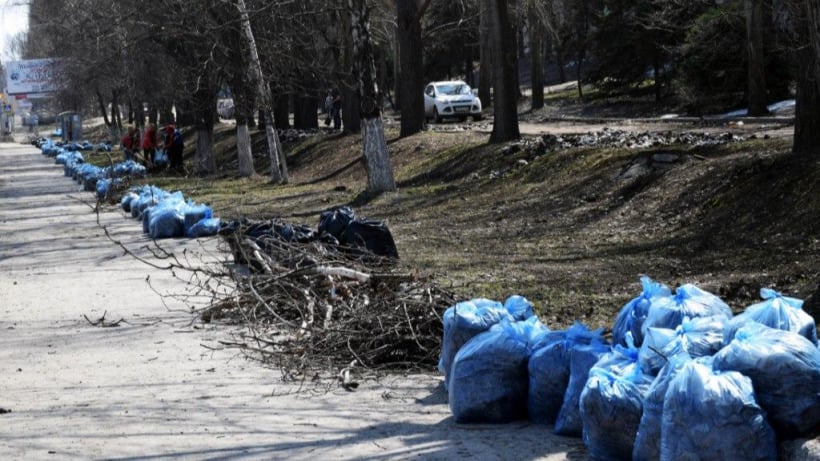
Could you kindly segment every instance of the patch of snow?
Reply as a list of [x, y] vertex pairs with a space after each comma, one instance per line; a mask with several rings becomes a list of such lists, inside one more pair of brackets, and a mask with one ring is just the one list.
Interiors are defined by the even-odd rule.
[[[768, 111], [775, 114], [784, 111], [795, 108], [795, 99], [790, 99], [773, 103], [767, 106]], [[740, 109], [719, 115], [723, 118], [740, 117], [748, 116], [748, 109]]]

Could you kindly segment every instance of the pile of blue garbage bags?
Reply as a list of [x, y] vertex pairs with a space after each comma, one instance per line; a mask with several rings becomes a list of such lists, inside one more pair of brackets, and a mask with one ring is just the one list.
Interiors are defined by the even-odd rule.
[[[220, 227], [220, 219], [214, 217], [211, 207], [184, 198], [182, 192], [169, 192], [153, 185], [131, 187], [120, 199], [121, 208], [133, 217], [142, 220], [144, 232], [154, 239], [182, 237], [196, 238], [216, 235]], [[63, 165], [65, 176], [71, 177], [83, 186], [84, 190], [94, 192], [99, 200], [107, 199], [113, 192], [123, 190], [115, 186], [122, 185], [124, 178], [143, 178], [147, 176], [145, 167], [131, 160], [116, 163], [108, 167], [100, 167], [85, 162], [82, 151], [94, 150], [101, 151], [111, 151], [110, 143], [94, 145], [85, 141], [81, 143], [58, 143], [50, 139], [44, 138], [35, 142], [44, 155], [55, 158], [55, 163]]]
[[195, 203], [191, 198], [186, 200], [180, 191], [170, 192], [158, 187], [149, 185], [132, 188], [123, 195], [120, 202], [122, 209], [133, 217], [142, 221], [143, 231], [153, 239], [158, 239], [184, 237], [195, 238], [216, 235], [221, 226], [220, 219], [213, 216], [213, 211], [209, 206]]
[[37, 144], [44, 155], [55, 158], [55, 163], [63, 165], [65, 176], [71, 177], [83, 186], [83, 190], [94, 192], [98, 199], [102, 200], [108, 197], [111, 191], [122, 182], [122, 178], [127, 177], [141, 178], [146, 176], [146, 171], [143, 166], [131, 160], [119, 163], [106, 167], [100, 167], [86, 162], [81, 152], [90, 150], [105, 151], [111, 151], [111, 144], [99, 144], [95, 146], [88, 142], [78, 143], [57, 143], [50, 139], [40, 139]]
[[741, 459], [746, 460], [776, 460], [778, 441], [807, 435], [820, 425], [820, 355], [815, 320], [802, 310], [802, 301], [765, 288], [761, 290], [762, 301], [751, 305], [736, 316], [720, 298], [689, 283], [674, 289], [642, 276], [642, 292], [620, 309], [609, 336], [578, 323], [561, 332], [548, 329], [533, 313], [533, 306], [524, 297], [512, 296], [503, 303], [482, 298], [459, 303], [447, 309], [443, 317], [444, 331], [439, 365], [456, 423], [501, 423], [527, 418], [536, 423], [551, 425], [555, 434], [582, 438], [592, 458], [613, 460]]

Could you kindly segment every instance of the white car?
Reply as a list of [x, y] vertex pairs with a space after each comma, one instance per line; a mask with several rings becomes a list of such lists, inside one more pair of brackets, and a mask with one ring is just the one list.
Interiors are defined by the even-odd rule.
[[425, 88], [424, 93], [425, 117], [429, 119], [433, 119], [436, 123], [440, 123], [442, 119], [452, 117], [464, 120], [469, 116], [476, 120], [482, 120], [482, 108], [480, 99], [473, 93], [469, 85], [462, 81], [441, 81], [429, 83]]

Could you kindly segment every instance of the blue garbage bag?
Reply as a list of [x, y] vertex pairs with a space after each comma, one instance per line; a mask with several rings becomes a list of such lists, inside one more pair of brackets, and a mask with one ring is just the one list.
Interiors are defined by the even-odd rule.
[[108, 179], [99, 179], [96, 184], [96, 196], [98, 200], [104, 200], [108, 194], [112, 184], [112, 180]]
[[519, 295], [513, 295], [508, 297], [504, 304], [505, 309], [512, 315], [513, 319], [519, 321], [528, 319], [534, 315], [532, 303], [524, 297]]
[[196, 204], [192, 202], [188, 202], [186, 206], [183, 209], [184, 221], [184, 225], [186, 232], [195, 224], [204, 219], [211, 218], [213, 217], [213, 212], [210, 206], [202, 204]]
[[729, 320], [732, 316], [732, 312], [728, 305], [716, 296], [691, 284], [686, 284], [677, 288], [674, 296], [660, 298], [652, 304], [642, 327], [642, 332], [645, 336], [650, 327], [673, 329], [680, 325], [684, 317], [694, 318], [720, 315]]
[[676, 331], [673, 329], [652, 327], [647, 330], [642, 344], [639, 351], [639, 363], [644, 372], [648, 374], [655, 375], [666, 364], [667, 360], [664, 350], [676, 337]]
[[158, 205], [151, 210], [150, 215], [149, 234], [152, 239], [156, 239], [182, 237], [185, 235], [184, 220], [181, 210], [177, 207], [169, 206], [162, 206]]
[[204, 218], [192, 226], [186, 231], [186, 235], [191, 238], [197, 238], [217, 235], [218, 232], [221, 226], [221, 222], [219, 218]]
[[528, 412], [530, 420], [537, 423], [546, 424], [554, 423], [561, 408], [570, 378], [570, 353], [573, 348], [594, 342], [605, 343], [601, 329], [592, 331], [577, 321], [573, 326], [564, 331], [554, 331], [544, 336], [544, 339], [535, 345], [528, 364], [529, 383], [528, 396]]
[[691, 318], [685, 317], [680, 325], [673, 330], [662, 328], [650, 328], [639, 353], [639, 361], [644, 372], [654, 376], [665, 364], [667, 359], [678, 351], [683, 351], [694, 358], [712, 355], [722, 348], [723, 342], [723, 333], [728, 320], [722, 315], [712, 316]]
[[461, 302], [448, 308], [443, 315], [443, 335], [440, 358], [437, 369], [445, 375], [445, 388], [449, 387], [451, 366], [454, 358], [460, 348], [475, 336], [488, 330], [503, 319], [514, 320], [508, 311], [499, 302], [481, 298]]
[[181, 192], [175, 192], [166, 196], [156, 205], [148, 211], [144, 212], [143, 224], [148, 223], [147, 232], [152, 239], [156, 239], [180, 237], [185, 236], [184, 219], [183, 210], [187, 206]]
[[669, 384], [665, 397], [662, 416], [660, 460], [668, 461], [699, 459], [706, 460], [777, 460], [777, 451], [775, 434], [765, 417], [765, 413], [755, 400], [756, 391], [750, 379], [737, 372], [719, 372], [698, 361], [689, 361], [678, 371]]
[[633, 449], [632, 457], [633, 461], [655, 461], [659, 459], [660, 455], [662, 419], [664, 401], [669, 384], [686, 363], [691, 360], [687, 353], [682, 351], [670, 357], [650, 386], [644, 398], [642, 413]]
[[154, 156], [153, 163], [158, 166], [164, 166], [168, 164], [168, 156], [166, 151], [161, 149], [160, 149], [155, 152]]
[[570, 376], [564, 398], [553, 429], [555, 434], [566, 436], [581, 437], [582, 433], [582, 423], [579, 405], [580, 397], [588, 378], [590, 369], [606, 354], [611, 350], [609, 344], [593, 342], [588, 345], [574, 347], [570, 352]]
[[131, 204], [134, 199], [140, 197], [135, 193], [131, 191], [124, 193], [120, 201], [123, 212], [130, 213], [131, 209]]
[[670, 289], [662, 283], [656, 282], [647, 276], [642, 276], [640, 279], [643, 290], [640, 295], [633, 299], [623, 306], [616, 317], [612, 332], [612, 338], [613, 344], [617, 344], [626, 345], [625, 338], [625, 332], [631, 332], [633, 336], [633, 341], [636, 346], [641, 346], [643, 342], [643, 335], [641, 329], [650, 307], [656, 298], [671, 296]]
[[762, 288], [759, 294], [764, 301], [747, 307], [744, 312], [734, 317], [727, 326], [724, 336], [724, 340], [727, 345], [732, 340], [737, 329], [750, 321], [757, 322], [776, 329], [795, 332], [805, 337], [814, 344], [818, 344], [816, 325], [814, 318], [802, 310], [803, 300], [784, 296], [780, 293], [772, 289]]
[[820, 350], [806, 338], [796, 333], [771, 328], [757, 322], [750, 322], [737, 330], [734, 339], [714, 356], [715, 370], [739, 372], [751, 378], [758, 403], [766, 410], [769, 420], [780, 437], [791, 438], [806, 434], [820, 423]]
[[456, 355], [452, 366], [449, 390], [449, 406], [457, 423], [503, 423], [525, 418], [527, 414], [527, 365], [532, 345], [544, 334], [548, 331], [535, 316], [525, 321], [513, 322], [505, 319], [487, 331], [474, 337], [461, 348]]
[[616, 368], [601, 368], [596, 365], [590, 370], [588, 379], [580, 398], [579, 406], [583, 428], [583, 440], [591, 456], [595, 459], [618, 460], [631, 460], [633, 447], [642, 415], [644, 397], [652, 382], [652, 377], [643, 373], [636, 362], [629, 367], [620, 370]]

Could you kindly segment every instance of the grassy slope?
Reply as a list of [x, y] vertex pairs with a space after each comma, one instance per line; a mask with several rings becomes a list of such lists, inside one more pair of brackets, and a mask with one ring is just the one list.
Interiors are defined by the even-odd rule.
[[[256, 157], [258, 178], [237, 178], [229, 128], [217, 133], [222, 174], [214, 178], [152, 177], [151, 182], [210, 204], [218, 217], [282, 218], [315, 226], [321, 210], [351, 204], [359, 215], [387, 221], [404, 261], [453, 284], [462, 296], [501, 299], [517, 292], [532, 300], [550, 327], [566, 326], [577, 318], [594, 326], [608, 326], [623, 303], [640, 292], [638, 276], [644, 273], [670, 285], [693, 282], [720, 295], [737, 310], [756, 300], [760, 286], [771, 286], [803, 299], [814, 290], [820, 268], [820, 190], [817, 161], [797, 161], [789, 153], [790, 145], [782, 140], [754, 141], [718, 147], [662, 149], [680, 154], [682, 161], [656, 170], [639, 180], [624, 179], [621, 173], [640, 158], [649, 158], [657, 150], [572, 149], [535, 157], [523, 152], [505, 155], [501, 146], [486, 145], [487, 135], [474, 132], [427, 132], [399, 140], [395, 129], [386, 133], [400, 190], [363, 203], [357, 197], [366, 184], [359, 136], [322, 135], [287, 146], [291, 184], [272, 186], [264, 175], [267, 167], [265, 156]], [[264, 139], [255, 134], [256, 151], [264, 152]]]

